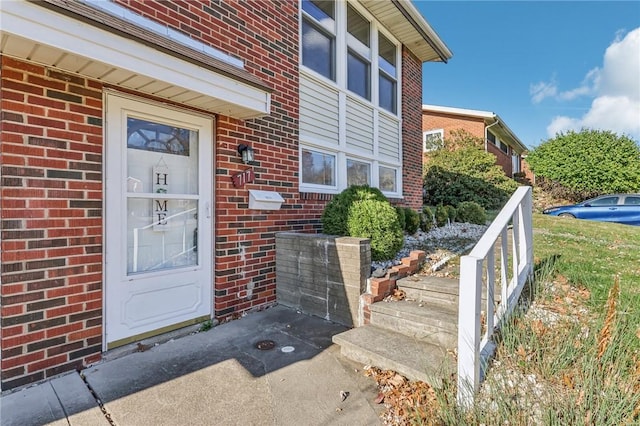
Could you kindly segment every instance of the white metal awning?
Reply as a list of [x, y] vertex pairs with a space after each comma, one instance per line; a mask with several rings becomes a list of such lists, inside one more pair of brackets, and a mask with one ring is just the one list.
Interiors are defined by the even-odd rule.
[[[153, 33], [139, 29], [133, 24], [93, 9], [85, 15], [64, 9], [56, 10], [54, 2], [0, 1], [0, 54], [30, 61], [94, 79], [106, 84], [133, 90], [215, 113], [241, 119], [253, 118], [269, 114], [271, 89], [246, 70], [227, 64]], [[70, 3], [71, 7], [80, 11], [91, 6], [78, 3]]]

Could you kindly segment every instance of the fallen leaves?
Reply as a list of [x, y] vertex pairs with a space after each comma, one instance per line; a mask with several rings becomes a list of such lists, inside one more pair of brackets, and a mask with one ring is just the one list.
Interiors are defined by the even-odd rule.
[[385, 403], [385, 411], [381, 416], [385, 424], [390, 424], [399, 426], [416, 424], [433, 425], [442, 424], [437, 419], [439, 406], [434, 389], [427, 383], [419, 381], [411, 381], [396, 372], [367, 366], [365, 370], [365, 375], [372, 377], [378, 385], [379, 393], [373, 401], [377, 404]]

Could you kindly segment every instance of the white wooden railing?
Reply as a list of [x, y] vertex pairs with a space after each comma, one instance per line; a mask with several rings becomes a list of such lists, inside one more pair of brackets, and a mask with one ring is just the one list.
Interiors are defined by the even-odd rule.
[[[472, 404], [488, 361], [496, 349], [492, 338], [494, 333], [512, 311], [518, 300], [525, 283], [533, 277], [532, 189], [526, 185], [517, 189], [471, 252], [460, 259], [458, 343], [458, 384], [457, 399], [460, 406], [469, 408]], [[483, 289], [486, 289], [486, 305], [482, 307]], [[502, 295], [498, 303], [495, 297], [497, 288]]]

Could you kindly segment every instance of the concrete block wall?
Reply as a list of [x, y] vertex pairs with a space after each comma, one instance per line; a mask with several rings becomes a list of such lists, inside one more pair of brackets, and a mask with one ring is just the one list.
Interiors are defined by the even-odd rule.
[[357, 326], [360, 318], [360, 295], [366, 292], [367, 279], [370, 274], [371, 265], [370, 244], [368, 239], [284, 232], [276, 234], [276, 291], [278, 303], [298, 309], [305, 313], [321, 317], [348, 326]]

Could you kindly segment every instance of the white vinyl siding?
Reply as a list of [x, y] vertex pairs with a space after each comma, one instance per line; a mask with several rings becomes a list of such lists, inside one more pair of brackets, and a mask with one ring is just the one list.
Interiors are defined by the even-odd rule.
[[301, 138], [305, 138], [311, 140], [320, 140], [337, 145], [339, 138], [339, 108], [338, 91], [330, 88], [311, 79], [301, 77], [300, 82], [300, 130]]
[[373, 113], [372, 108], [365, 105], [355, 100], [347, 98], [346, 125], [346, 143], [347, 147], [362, 150], [373, 155], [374, 143], [374, 132]]
[[[335, 1], [335, 15], [331, 21], [335, 25], [325, 29], [335, 35], [335, 78], [330, 78], [302, 62], [300, 68], [300, 152], [311, 151], [335, 155], [336, 181], [334, 185], [313, 183], [311, 178], [302, 179], [304, 165], [300, 163], [300, 192], [339, 193], [351, 183], [363, 181], [366, 174], [371, 186], [381, 188], [387, 197], [402, 198], [402, 149], [401, 118], [399, 108], [390, 108], [387, 101], [380, 103], [379, 75], [389, 76], [388, 64], [382, 63], [381, 57], [394, 65], [393, 73], [395, 88], [393, 96], [399, 107], [401, 103], [401, 44], [357, 2], [348, 2], [352, 20], [349, 28], [347, 2]], [[362, 77], [370, 80], [362, 91], [358, 81], [349, 81], [349, 72], [355, 71], [353, 63], [349, 71], [348, 56], [355, 53], [367, 61], [370, 68]], [[387, 42], [383, 58], [378, 47], [381, 33]], [[301, 11], [301, 20], [310, 19], [309, 15], [313, 10]], [[364, 174], [362, 164], [369, 164], [368, 172]], [[395, 45], [395, 58], [388, 59]], [[384, 176], [379, 175], [381, 170], [385, 171]], [[305, 46], [301, 43], [301, 51]]]
[[379, 119], [379, 134], [378, 138], [379, 146], [379, 154], [389, 159], [399, 161], [400, 159], [400, 148], [399, 141], [401, 140], [400, 129], [400, 122], [387, 116], [380, 114]]

